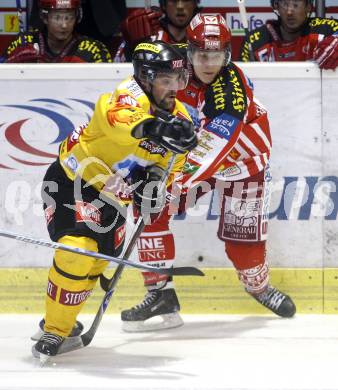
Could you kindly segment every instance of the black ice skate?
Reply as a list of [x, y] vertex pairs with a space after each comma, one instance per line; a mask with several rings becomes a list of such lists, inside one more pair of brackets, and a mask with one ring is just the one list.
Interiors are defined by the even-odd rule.
[[[139, 332], [166, 329], [177, 327], [183, 325], [183, 321], [179, 314], [180, 307], [176, 293], [174, 289], [167, 289], [165, 290], [152, 290], [147, 292], [143, 301], [130, 309], [122, 311], [121, 316], [123, 323], [122, 329], [127, 332]], [[149, 320], [153, 317], [157, 317], [155, 321]], [[161, 316], [162, 322], [158, 322], [159, 317]]]
[[35, 358], [39, 358], [42, 364], [50, 357], [57, 355], [59, 349], [61, 345], [65, 339], [64, 337], [47, 332], [45, 332], [40, 339], [32, 348], [32, 353]]
[[[72, 330], [69, 336], [67, 337], [73, 337], [80, 336], [84, 328], [83, 324], [80, 321], [76, 321], [75, 325], [74, 325]], [[31, 340], [35, 341], [39, 341], [42, 336], [43, 336], [44, 332], [44, 326], [45, 322], [43, 318], [39, 323], [39, 329], [32, 337], [31, 335]]]
[[288, 318], [293, 316], [296, 311], [296, 307], [291, 298], [274, 287], [269, 285], [264, 292], [257, 295], [251, 294], [257, 301], [270, 310], [279, 316]]

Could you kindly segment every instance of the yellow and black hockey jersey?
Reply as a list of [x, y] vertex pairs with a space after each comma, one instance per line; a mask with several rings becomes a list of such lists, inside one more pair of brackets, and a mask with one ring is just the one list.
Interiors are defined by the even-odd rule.
[[[137, 139], [132, 136], [132, 130], [143, 121], [154, 117], [149, 99], [132, 76], [120, 84], [114, 93], [103, 94], [99, 99], [90, 122], [74, 130], [61, 144], [59, 156], [60, 162], [68, 177], [73, 181], [77, 175], [98, 190], [107, 195], [128, 203], [131, 199], [126, 186], [133, 170], [155, 165], [165, 169], [172, 154], [162, 147], [145, 138]], [[183, 104], [177, 100], [172, 115], [191, 120]], [[185, 155], [177, 155], [172, 174], [180, 173], [185, 162]]]

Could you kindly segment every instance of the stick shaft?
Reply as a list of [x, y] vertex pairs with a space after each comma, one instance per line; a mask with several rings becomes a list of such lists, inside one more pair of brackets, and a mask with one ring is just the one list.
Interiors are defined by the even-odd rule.
[[245, 0], [237, 0], [238, 5], [241, 19], [242, 24], [244, 29], [246, 40], [248, 44], [249, 52], [249, 58], [251, 62], [255, 61], [254, 55], [252, 47], [250, 40], [249, 31], [249, 27], [247, 18], [247, 14], [245, 4]]
[[12, 232], [8, 232], [0, 229], [0, 236], [13, 239], [27, 243], [46, 247], [51, 248], [57, 250], [61, 250], [85, 256], [102, 259], [111, 262], [118, 264], [128, 265], [137, 268], [146, 270], [151, 271], [162, 274], [167, 274], [167, 273], [171, 274], [171, 270], [160, 269], [155, 267], [148, 266], [128, 261], [118, 257], [109, 256], [101, 253], [74, 247], [51, 241], [41, 239], [37, 239], [23, 235]]

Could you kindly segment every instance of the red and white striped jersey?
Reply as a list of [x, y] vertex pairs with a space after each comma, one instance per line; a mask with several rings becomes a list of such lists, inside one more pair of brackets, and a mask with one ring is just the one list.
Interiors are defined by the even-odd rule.
[[235, 64], [231, 63], [222, 70], [215, 81], [209, 85], [205, 85], [193, 78], [186, 89], [178, 94], [178, 99], [184, 103], [198, 131], [199, 145], [189, 153], [185, 167], [183, 184], [187, 186], [207, 179], [211, 177], [215, 177], [221, 180], [234, 181], [253, 176], [262, 171], [268, 163], [272, 143], [266, 109], [254, 97], [251, 82]]

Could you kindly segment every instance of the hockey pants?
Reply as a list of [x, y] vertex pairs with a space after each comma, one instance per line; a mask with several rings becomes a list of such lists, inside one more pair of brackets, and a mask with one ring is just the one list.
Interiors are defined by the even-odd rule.
[[[257, 294], [265, 289], [269, 281], [269, 273], [266, 258], [266, 246], [267, 222], [264, 208], [267, 201], [266, 184], [264, 180], [264, 171], [256, 176], [238, 182], [227, 182], [225, 186], [214, 179], [209, 180], [209, 188], [218, 191], [221, 209], [218, 232], [218, 238], [225, 242], [225, 253], [232, 262], [245, 289], [250, 293]], [[169, 227], [171, 206], [167, 205], [158, 219], [152, 224], [147, 226], [138, 241], [138, 251], [139, 261], [146, 264], [164, 267], [170, 267], [174, 265], [175, 257], [175, 246], [174, 237]], [[171, 281], [167, 276], [146, 272], [143, 273], [145, 285], [148, 289], [172, 287]], [[189, 206], [187, 202], [187, 195], [180, 197], [178, 212], [182, 214]], [[196, 189], [196, 200], [205, 194], [204, 189]], [[189, 234], [188, 226], [185, 234]]]

